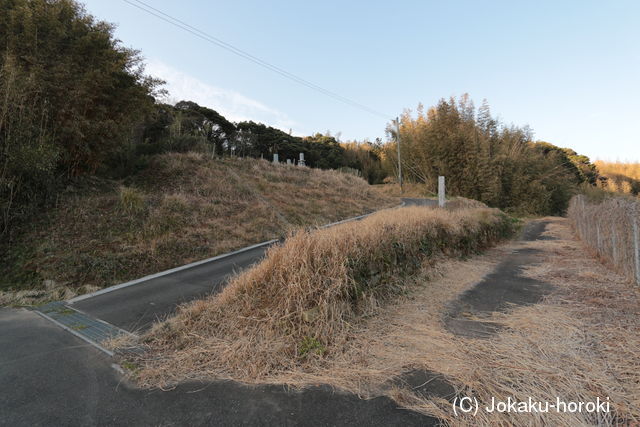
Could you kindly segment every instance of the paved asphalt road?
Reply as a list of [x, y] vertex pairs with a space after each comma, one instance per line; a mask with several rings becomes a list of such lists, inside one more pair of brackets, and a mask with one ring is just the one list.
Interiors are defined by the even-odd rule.
[[[278, 385], [251, 387], [232, 382], [195, 383], [185, 384], [167, 392], [138, 389], [122, 382], [110, 359], [103, 353], [31, 311], [5, 308], [0, 310], [0, 425], [257, 425], [435, 425], [436, 420], [399, 408], [388, 398], [382, 397], [365, 401], [354, 395], [339, 393], [325, 387], [317, 387], [294, 392]], [[172, 313], [178, 304], [220, 290], [230, 275], [260, 260], [264, 255], [267, 247], [259, 247], [75, 302], [72, 307], [131, 332], [138, 332], [147, 328], [155, 321]], [[425, 205], [421, 200], [404, 199], [408, 205]]]
[[151, 280], [86, 299], [72, 304], [74, 308], [131, 332], [138, 332], [149, 328], [154, 321], [164, 318], [173, 312], [178, 304], [201, 297], [208, 294], [219, 291], [230, 275], [253, 264], [262, 258], [267, 248], [262, 246], [250, 250], [156, 278]]
[[[230, 275], [259, 261], [264, 255], [267, 247], [260, 247], [219, 259], [130, 286], [73, 303], [72, 307], [127, 331], [136, 333], [148, 329], [155, 321], [165, 318], [174, 312], [177, 305], [184, 302], [202, 297], [220, 290]], [[430, 199], [402, 198], [402, 202], [409, 206], [436, 206], [438, 201]]]
[[184, 384], [170, 391], [142, 390], [122, 383], [116, 371], [111, 368], [111, 360], [102, 353], [34, 313], [26, 310], [0, 309], [0, 426], [186, 426], [201, 425], [234, 426], [244, 425], [267, 426], [311, 425], [318, 426], [341, 425], [390, 426], [435, 425], [435, 420], [397, 407], [390, 399], [382, 397], [364, 401], [354, 395], [339, 393], [326, 388], [315, 388], [302, 391], [291, 391], [281, 386], [251, 387], [232, 382], [196, 383]]

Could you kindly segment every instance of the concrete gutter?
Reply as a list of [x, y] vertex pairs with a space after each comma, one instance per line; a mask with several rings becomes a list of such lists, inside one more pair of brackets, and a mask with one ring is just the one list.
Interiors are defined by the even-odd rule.
[[[45, 309], [41, 308], [32, 311], [47, 320], [55, 324], [61, 328], [91, 345], [111, 357], [115, 354], [101, 345], [100, 339], [96, 339], [96, 335], [89, 336], [84, 329], [77, 330], [62, 318], [47, 311], [45, 305]], [[86, 324], [95, 324], [99, 322], [108, 330], [115, 331], [119, 334], [133, 335], [126, 331], [124, 331], [98, 319], [94, 319], [81, 313], [76, 310], [70, 308], [62, 303], [50, 303], [49, 306], [57, 305], [68, 310], [74, 310], [76, 314], [75, 318], [80, 317], [86, 320]], [[102, 334], [104, 339], [117, 336], [118, 335], [107, 336], [109, 335]]]
[[138, 284], [160, 277], [200, 265], [218, 260], [244, 252], [257, 248], [272, 245], [280, 241], [279, 239], [275, 239], [260, 243], [239, 249], [235, 251], [223, 254], [210, 258], [195, 262], [157, 273], [145, 276], [141, 278], [99, 290], [95, 292], [78, 296], [67, 301], [67, 303], [71, 304], [96, 296], [115, 291], [124, 288]]

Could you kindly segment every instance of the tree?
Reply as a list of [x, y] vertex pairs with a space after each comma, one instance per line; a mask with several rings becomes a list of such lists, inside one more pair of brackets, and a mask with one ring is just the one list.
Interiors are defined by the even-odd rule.
[[319, 133], [302, 139], [306, 150], [305, 159], [308, 155], [310, 161], [309, 164], [314, 167], [326, 169], [334, 168], [335, 169], [345, 166], [344, 159], [344, 149], [332, 135], [331, 137], [328, 133], [324, 135]]
[[160, 82], [144, 75], [144, 68], [138, 52], [122, 47], [113, 36], [113, 25], [95, 20], [74, 0], [1, 0], [0, 6], [0, 92], [3, 96], [0, 117], [0, 205], [3, 211], [5, 232], [11, 219], [28, 212], [27, 205], [43, 202], [65, 178], [94, 172], [124, 151], [130, 150], [145, 115], [154, 104], [153, 96]]
[[129, 142], [135, 126], [154, 103], [153, 93], [159, 82], [144, 75], [144, 68], [138, 52], [121, 46], [113, 36], [113, 25], [97, 21], [73, 0], [4, 0], [0, 5], [0, 57], [4, 63], [9, 56], [15, 59], [15, 67], [32, 81], [42, 101], [39, 106], [49, 118], [48, 124], [60, 149], [59, 167], [70, 175], [95, 172], [104, 161]]
[[0, 235], [5, 233], [14, 217], [21, 216], [27, 213], [30, 201], [48, 193], [55, 178], [55, 170], [60, 150], [53, 142], [53, 138], [48, 128], [48, 119], [41, 107], [42, 101], [32, 83], [25, 75], [19, 72], [12, 57], [6, 56], [0, 71], [0, 142]]
[[590, 185], [596, 185], [599, 177], [599, 173], [596, 165], [592, 164], [590, 160], [587, 156], [577, 154], [574, 150], [567, 148], [563, 148], [563, 150], [569, 159], [577, 168], [582, 176], [582, 180], [586, 182]]
[[[426, 111], [419, 105], [416, 117], [409, 112], [403, 114], [400, 127], [400, 136], [403, 154], [403, 168], [407, 180], [424, 183], [429, 191], [436, 192], [437, 176], [444, 175], [447, 179], [447, 187], [450, 194], [473, 198], [494, 206], [513, 211], [537, 214], [561, 213], [566, 209], [569, 198], [576, 192], [580, 184], [593, 181], [587, 172], [593, 171], [588, 158], [544, 142], [533, 143], [533, 132], [528, 127], [504, 126], [491, 116], [489, 105], [485, 100], [477, 112], [467, 94], [458, 99], [441, 99], [438, 104]], [[395, 174], [396, 146], [392, 140], [382, 150], [382, 164], [389, 175]], [[390, 126], [389, 131], [396, 132]]]
[[370, 184], [377, 184], [382, 183], [386, 175], [382, 166], [381, 157], [382, 144], [378, 141], [375, 144], [367, 141], [361, 143], [357, 142], [340, 143], [344, 151], [344, 160], [345, 166], [362, 171], [362, 177], [367, 180]]
[[236, 126], [214, 110], [199, 105], [194, 102], [188, 101], [182, 101], [175, 104], [175, 109], [183, 114], [183, 131], [191, 135], [200, 136], [209, 143], [215, 146], [215, 152], [222, 154], [225, 150], [230, 151], [236, 149], [233, 138], [236, 131]]

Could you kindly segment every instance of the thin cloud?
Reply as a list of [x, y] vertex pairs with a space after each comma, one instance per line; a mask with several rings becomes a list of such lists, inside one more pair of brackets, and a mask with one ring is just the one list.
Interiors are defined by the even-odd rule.
[[188, 100], [213, 109], [232, 121], [239, 121], [252, 120], [256, 122], [261, 122], [287, 132], [297, 124], [285, 114], [258, 101], [231, 90], [225, 89], [208, 84], [186, 73], [176, 69], [158, 60], [152, 60], [147, 63], [146, 72], [151, 75], [166, 81], [165, 89], [170, 93], [163, 102], [173, 103], [183, 100]]

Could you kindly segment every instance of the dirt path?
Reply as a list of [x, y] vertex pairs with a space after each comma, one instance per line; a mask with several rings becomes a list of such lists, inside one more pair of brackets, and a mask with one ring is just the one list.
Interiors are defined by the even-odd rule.
[[[516, 306], [528, 305], [540, 302], [544, 296], [550, 293], [554, 287], [549, 284], [523, 275], [523, 269], [529, 266], [542, 264], [543, 260], [543, 250], [526, 247], [515, 249], [488, 275], [470, 289], [464, 292], [460, 296], [450, 303], [450, 307], [444, 318], [444, 322], [448, 330], [457, 335], [472, 337], [486, 338], [495, 333], [502, 327], [499, 323], [482, 320], [490, 318], [497, 312], [506, 312]], [[528, 241], [543, 240], [542, 235], [549, 221], [532, 221], [523, 230], [521, 240]]]
[[[411, 290], [406, 296], [384, 307], [360, 326], [339, 351], [316, 366], [269, 378], [270, 382], [298, 385], [324, 383], [368, 397], [387, 395], [405, 407], [437, 418], [452, 425], [616, 425], [631, 425], [640, 421], [640, 359], [636, 356], [640, 345], [640, 292], [622, 277], [600, 263], [574, 235], [567, 220], [562, 218], [546, 218], [526, 226], [522, 239], [505, 244], [464, 261], [441, 260], [425, 269], [407, 284]], [[555, 402], [557, 398], [585, 402], [606, 399], [612, 404], [608, 413], [557, 413], [518, 414], [481, 412], [476, 415], [454, 413], [452, 401], [467, 395], [486, 405], [492, 398], [525, 400], [529, 397], [542, 401]]]
[[[466, 260], [442, 260], [425, 264], [422, 272], [407, 280], [408, 294], [379, 308], [376, 313], [360, 323], [341, 345], [332, 347], [329, 357], [318, 359], [317, 364], [268, 377], [258, 388], [279, 389], [285, 384], [308, 389], [299, 396], [317, 393], [317, 389], [339, 391], [338, 402], [344, 402], [342, 392], [350, 392], [377, 404], [391, 402], [377, 397], [387, 396], [403, 407], [431, 418], [412, 418], [415, 414], [407, 410], [405, 424], [446, 423], [452, 425], [636, 425], [640, 420], [640, 360], [637, 355], [640, 344], [640, 290], [592, 257], [586, 247], [575, 238], [565, 218], [547, 218], [527, 225], [521, 240], [513, 241]], [[461, 397], [472, 397], [484, 408], [492, 399], [549, 402], [557, 401], [590, 402], [600, 399], [611, 403], [607, 413], [503, 413], [480, 411], [475, 414], [455, 414], [453, 403]], [[396, 412], [385, 409], [379, 413], [394, 414], [382, 423], [399, 420]], [[210, 386], [212, 390], [227, 383], [213, 382]], [[381, 421], [374, 404], [375, 414], [369, 419]]]

